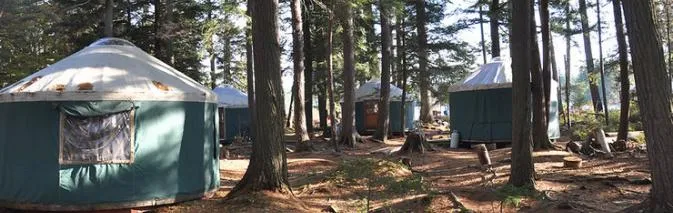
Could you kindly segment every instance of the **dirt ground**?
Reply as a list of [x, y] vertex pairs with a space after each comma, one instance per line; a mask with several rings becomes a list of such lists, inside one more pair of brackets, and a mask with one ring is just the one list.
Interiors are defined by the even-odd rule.
[[[230, 203], [222, 200], [243, 175], [248, 164], [246, 146], [231, 149], [232, 159], [221, 160], [221, 187], [214, 197], [160, 208], [159, 212], [366, 212], [366, 198], [370, 197], [369, 212], [459, 212], [460, 208], [453, 203], [451, 193], [468, 209], [478, 212], [617, 212], [645, 199], [650, 188], [648, 163], [646, 153], [630, 152], [616, 153], [614, 158], [601, 157], [585, 158], [581, 169], [563, 168], [563, 158], [574, 154], [563, 151], [549, 151], [535, 152], [536, 188], [539, 192], [526, 197], [510, 196], [501, 189], [508, 180], [510, 169], [510, 148], [504, 148], [490, 151], [493, 172], [487, 172], [480, 164], [475, 151], [468, 149], [449, 149], [437, 143], [438, 150], [422, 154], [403, 156], [371, 153], [378, 150], [387, 150], [402, 146], [402, 138], [394, 138], [385, 144], [371, 143], [358, 144], [356, 149], [347, 149], [340, 153], [333, 152], [329, 143], [320, 139], [314, 141], [317, 152], [288, 153], [289, 177], [295, 199], [288, 199], [285, 195], [263, 194], [243, 202]], [[411, 159], [411, 171], [405, 168], [397, 169], [392, 176], [406, 176], [416, 174], [424, 186], [424, 190], [412, 190], [399, 194], [390, 193], [381, 188], [368, 188], [361, 184], [341, 184], [334, 180], [335, 171], [348, 160], [363, 159], [384, 160], [397, 163], [403, 157]], [[557, 142], [562, 146], [565, 142]]]

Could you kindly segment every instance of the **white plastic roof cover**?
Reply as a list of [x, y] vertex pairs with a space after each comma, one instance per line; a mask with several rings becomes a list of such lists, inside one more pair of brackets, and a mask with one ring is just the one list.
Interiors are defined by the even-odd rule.
[[248, 97], [246, 93], [244, 93], [230, 85], [223, 85], [218, 87], [213, 90], [218, 97], [218, 102], [219, 106], [227, 108], [248, 108]]
[[[368, 100], [380, 100], [380, 95], [381, 81], [368, 81], [359, 87], [355, 92], [355, 98], [357, 102]], [[390, 87], [390, 101], [401, 101], [403, 90], [391, 84]], [[406, 100], [409, 101], [413, 100], [412, 95], [408, 93]]]
[[88, 100], [147, 100], [168, 101], [217, 102], [216, 95], [207, 88], [125, 40], [116, 38], [104, 38], [79, 51], [7, 87], [0, 90], [0, 102], [47, 101]]
[[502, 59], [499, 57], [494, 57], [491, 62], [483, 65], [472, 73], [460, 83], [455, 84], [449, 88], [449, 92], [480, 90], [500, 88], [511, 88], [512, 78], [511, 65], [509, 60]]

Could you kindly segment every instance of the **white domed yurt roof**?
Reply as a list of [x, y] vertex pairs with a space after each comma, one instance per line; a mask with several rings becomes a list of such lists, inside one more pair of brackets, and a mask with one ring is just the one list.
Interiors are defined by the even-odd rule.
[[494, 57], [491, 62], [483, 65], [477, 69], [461, 82], [454, 85], [449, 88], [449, 92], [480, 90], [500, 88], [511, 88], [512, 78], [511, 65], [509, 60], [502, 59], [499, 57]]
[[219, 106], [227, 108], [248, 108], [248, 96], [244, 93], [230, 85], [224, 85], [215, 88], [212, 92], [215, 92], [218, 97], [218, 102]]
[[[356, 89], [355, 94], [355, 101], [357, 102], [369, 100], [380, 100], [381, 81], [368, 81]], [[391, 84], [390, 87], [390, 101], [401, 101], [403, 90]], [[407, 100], [412, 100], [413, 98], [411, 94], [407, 94]]]
[[66, 101], [115, 100], [178, 101], [203, 102], [216, 102], [216, 96], [212, 91], [177, 70], [166, 64], [125, 40], [116, 38], [104, 38], [73, 54], [5, 88], [0, 91], [0, 102], [47, 101]]

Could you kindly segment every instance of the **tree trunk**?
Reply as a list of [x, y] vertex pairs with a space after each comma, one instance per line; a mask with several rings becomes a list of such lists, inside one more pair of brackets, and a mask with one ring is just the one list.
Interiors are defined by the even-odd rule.
[[[541, 23], [542, 49], [542, 77], [544, 89], [544, 102], [545, 124], [548, 123], [545, 121], [549, 120], [549, 114], [551, 102], [550, 103], [551, 85], [551, 81], [552, 77], [550, 68], [551, 62], [551, 58], [550, 54], [551, 50], [551, 36], [549, 22], [549, 0], [540, 0], [540, 7], [539, 11]], [[537, 46], [537, 40], [535, 40], [535, 46]], [[538, 148], [536, 144], [536, 148]]]
[[492, 58], [501, 56], [500, 55], [500, 43], [499, 26], [499, 22], [500, 4], [499, 0], [492, 0], [489, 8], [490, 24], [491, 47], [491, 52]]
[[612, 1], [616, 32], [619, 56], [620, 74], [620, 119], [617, 140], [627, 140], [628, 135], [630, 96], [629, 92], [630, 86], [628, 67], [628, 57], [626, 40], [622, 18], [621, 0], [614, 0]]
[[408, 137], [407, 136], [403, 145], [397, 153], [398, 154], [402, 154], [402, 155], [406, 154], [417, 153], [423, 154], [427, 151], [426, 150], [430, 151], [434, 151], [435, 150], [432, 146], [426, 139], [424, 134], [415, 132], [410, 134]]
[[374, 138], [386, 142], [389, 131], [390, 97], [390, 83], [391, 65], [392, 61], [391, 59], [392, 33], [390, 25], [390, 10], [392, 9], [385, 1], [387, 0], [379, 0], [381, 28], [381, 69], [381, 75], [380, 98], [378, 106], [378, 127], [374, 135]]
[[295, 105], [294, 108], [294, 127], [298, 142], [302, 145], [306, 143], [309, 139], [306, 127], [304, 92], [304, 54], [302, 20], [301, 0], [292, 0], [292, 6], [291, 11], [292, 15], [293, 41], [293, 51], [294, 83], [294, 87], [295, 91], [293, 96]]
[[418, 37], [418, 51], [419, 69], [418, 74], [420, 95], [421, 97], [421, 103], [420, 120], [425, 123], [429, 123], [433, 120], [431, 112], [431, 106], [429, 94], [429, 75], [427, 67], [428, 62], [427, 53], [427, 40], [426, 21], [425, 0], [416, 0], [415, 8], [417, 13], [416, 24], [417, 31]]
[[342, 107], [342, 130], [341, 143], [353, 148], [355, 147], [355, 142], [359, 139], [355, 127], [354, 116], [355, 112], [355, 62], [353, 38], [353, 22], [350, 4], [346, 2], [341, 2], [341, 19], [343, 30], [342, 36], [343, 52], [343, 68], [344, 90], [344, 101]]
[[522, 187], [529, 187], [534, 188], [535, 184], [534, 175], [534, 169], [532, 157], [532, 145], [530, 128], [531, 124], [530, 98], [531, 96], [530, 84], [531, 56], [531, 29], [532, 21], [531, 10], [532, 4], [531, 0], [518, 0], [511, 2], [512, 8], [512, 32], [518, 32], [510, 34], [512, 58], [512, 103], [518, 106], [513, 108], [512, 115], [512, 153], [511, 172], [509, 183], [515, 186]]
[[252, 152], [249, 165], [244, 176], [226, 197], [231, 198], [263, 190], [286, 193], [292, 196], [287, 171], [287, 160], [283, 138], [284, 134], [283, 123], [284, 117], [280, 59], [281, 51], [278, 32], [278, 0], [257, 0], [251, 1], [253, 5], [252, 14], [252, 33], [254, 58], [256, 100], [259, 104], [255, 110], [257, 120], [255, 129], [263, 129], [264, 131], [256, 131], [255, 141], [252, 145]]
[[[255, 141], [256, 121], [257, 121], [256, 114], [255, 86], [254, 65], [253, 49], [252, 38], [252, 24], [250, 21], [246, 30], [246, 41], [245, 45], [246, 49], [246, 68], [247, 80], [248, 104], [248, 108], [250, 112], [251, 119], [250, 128], [250, 133], [253, 141]], [[252, 5], [250, 2], [252, 0], [247, 0], [247, 10], [246, 12], [247, 16], [251, 17]]]
[[483, 63], [485, 64], [488, 62], [487, 59], [487, 53], [485, 41], [484, 27], [483, 24], [484, 20], [483, 19], [483, 10], [482, 6], [479, 6], [479, 20], [480, 28], [481, 42], [481, 46], [483, 59]]
[[[212, 35], [209, 37], [205, 39], [208, 39], [210, 43], [206, 48], [209, 55], [210, 71], [211, 90], [217, 87], [216, 61], [216, 57], [214, 49], [214, 42], [215, 42]], [[208, 10], [207, 19], [208, 22], [212, 21], [213, 18], [212, 9]], [[210, 4], [212, 5], [214, 4], [211, 0]]]
[[666, 29], [667, 53], [666, 57], [668, 60], [668, 66], [669, 78], [673, 78], [673, 40], [671, 37], [671, 25], [671, 13], [670, 9], [671, 5], [671, 0], [664, 0], [664, 6]]
[[579, 0], [579, 6], [583, 36], [585, 53], [585, 60], [588, 76], [593, 107], [598, 119], [598, 113], [602, 111], [602, 105], [596, 81], [595, 69], [593, 59], [591, 43], [587, 12], [586, 0]]
[[155, 57], [164, 62], [168, 63], [167, 59], [165, 55], [165, 48], [164, 39], [165, 35], [163, 26], [164, 24], [163, 19], [164, 8], [163, 3], [159, 0], [154, 0], [154, 29], [155, 31], [154, 50]]
[[328, 12], [328, 21], [327, 42], [327, 47], [326, 56], [327, 64], [328, 86], [327, 84], [329, 98], [330, 128], [332, 134], [331, 139], [335, 151], [337, 152], [341, 151], [339, 149], [338, 142], [336, 139], [336, 114], [335, 109], [334, 88], [333, 67], [332, 54], [333, 44], [332, 46], [333, 36], [333, 1], [330, 1], [330, 9]]
[[673, 114], [670, 107], [671, 101], [671, 93], [670, 80], [667, 74], [662, 46], [658, 37], [652, 9], [651, 0], [628, 0], [623, 2], [624, 11], [633, 65], [640, 110], [642, 115], [651, 172], [652, 182], [649, 210], [653, 212], [673, 212], [673, 163], [673, 145], [670, 140], [673, 136], [673, 122], [671, 118]]
[[[403, 62], [405, 56], [404, 54], [404, 50], [405, 48], [403, 44], [404, 40], [404, 15], [397, 15], [396, 18], [396, 57], [397, 65], [394, 67], [396, 68], [395, 73], [396, 71], [398, 81], [396, 83], [397, 86], [400, 87], [402, 86], [402, 74], [403, 74], [402, 70], [405, 69], [405, 68], [402, 62]], [[401, 13], [404, 13], [404, 10], [402, 9]]]
[[[544, 71], [540, 70], [540, 56], [537, 39], [536, 24], [534, 18], [531, 21], [531, 33], [530, 37], [531, 41], [531, 50], [530, 54], [531, 62], [531, 66], [530, 70], [531, 74], [532, 107], [533, 120], [532, 135], [533, 145], [536, 150], [550, 149], [554, 148], [549, 139], [548, 134], [548, 125], [547, 121], [548, 117], [548, 108], [546, 102], [547, 94], [545, 94], [547, 90], [546, 79], [550, 74], [546, 77]], [[534, 17], [534, 9], [532, 4], [531, 12], [530, 17]], [[550, 69], [548, 65], [546, 69]], [[548, 52], [546, 57], [549, 57]], [[543, 44], [545, 39], [543, 37]]]
[[[313, 83], [318, 83], [317, 87], [318, 91], [318, 103], [319, 121], [319, 125], [320, 129], [325, 130], [326, 130], [328, 125], [327, 123], [328, 109], [327, 103], [326, 84], [325, 86], [326, 82], [325, 80], [321, 80]], [[324, 79], [326, 78], [325, 74], [326, 70], [318, 70], [317, 73], [318, 74], [317, 79]]]
[[557, 64], [555, 50], [555, 46], [553, 41], [553, 37], [552, 35], [552, 40], [550, 43], [550, 59], [552, 71], [552, 78], [557, 84], [557, 96], [558, 106], [557, 111], [559, 112], [559, 116], [566, 116], [563, 112], [564, 107], [561, 88], [562, 88], [560, 84], [559, 72]]
[[605, 118], [605, 122], [606, 126], [609, 125], [609, 112], [607, 100], [606, 86], [605, 83], [604, 65], [603, 58], [602, 37], [601, 18], [601, 14], [600, 10], [601, 6], [600, 4], [600, 0], [597, 0], [597, 17], [598, 35], [599, 57], [599, 68], [601, 80], [602, 100], [604, 110], [603, 110]]
[[570, 101], [569, 103], [570, 95], [570, 85], [571, 77], [570, 73], [571, 59], [571, 39], [572, 37], [570, 21], [571, 15], [570, 6], [570, 2], [566, 2], [565, 5], [566, 22], [566, 26], [565, 30], [567, 31], [565, 36], [566, 44], [565, 70], [566, 81], [565, 82], [566, 94], [565, 92], [566, 98], [566, 124], [569, 129], [571, 126], [571, 120]]
[[[303, 34], [304, 50], [305, 59], [304, 57], [305, 75], [304, 93], [305, 103], [305, 112], [306, 128], [307, 132], [314, 132], [313, 119], [313, 91], [314, 85], [313, 74], [314, 76], [311, 34], [310, 26], [311, 28], [311, 17], [310, 13], [312, 9], [312, 5], [311, 1], [305, 1], [305, 5], [303, 14]], [[320, 91], [318, 95], [322, 94]], [[324, 95], [323, 98], [324, 101]]]
[[106, 37], [112, 37], [114, 36], [113, 31], [113, 18], [114, 20], [113, 14], [114, 8], [114, 4], [113, 0], [106, 0], [105, 11], [105, 21], [104, 19], [105, 28], [104, 32]]
[[405, 32], [403, 27], [404, 25], [404, 21], [405, 11], [403, 10], [398, 21], [402, 27], [398, 28], [399, 37], [399, 47], [400, 49], [399, 53], [401, 57], [399, 64], [401, 76], [401, 81], [400, 85], [402, 90], [401, 105], [401, 125], [403, 136], [406, 131], [406, 104], [407, 84], [408, 74], [407, 72], [406, 53], [405, 49], [406, 47]]

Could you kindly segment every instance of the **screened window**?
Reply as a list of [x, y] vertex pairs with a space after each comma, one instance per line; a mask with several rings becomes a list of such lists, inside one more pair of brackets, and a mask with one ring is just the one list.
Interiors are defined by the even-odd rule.
[[134, 110], [130, 110], [107, 115], [97, 116], [72, 116], [61, 112], [61, 123], [60, 164], [85, 164], [108, 163], [132, 163], [134, 159], [133, 143], [134, 139], [133, 129], [134, 123]]

